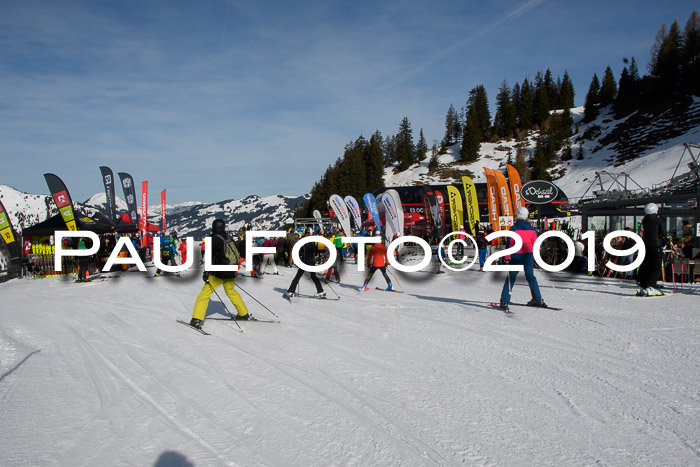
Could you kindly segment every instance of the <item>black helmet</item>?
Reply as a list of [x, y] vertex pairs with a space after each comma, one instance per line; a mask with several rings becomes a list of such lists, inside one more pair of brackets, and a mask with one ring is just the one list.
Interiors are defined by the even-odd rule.
[[225, 232], [226, 228], [226, 223], [221, 219], [215, 219], [215, 220], [212, 225], [212, 231], [215, 233], [221, 233]]

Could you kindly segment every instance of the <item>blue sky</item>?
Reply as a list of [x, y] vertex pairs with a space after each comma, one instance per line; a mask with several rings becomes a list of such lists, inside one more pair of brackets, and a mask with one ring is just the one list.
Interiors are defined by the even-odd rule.
[[403, 117], [409, 117], [416, 141], [421, 127], [430, 145], [444, 136], [444, 117], [451, 103], [460, 110], [473, 86], [485, 85], [491, 105], [504, 78], [510, 86], [549, 68], [556, 77], [568, 71], [576, 90], [576, 105], [582, 105], [594, 72], [600, 77], [609, 64], [618, 79], [625, 57], [636, 57], [641, 73], [645, 73], [651, 46], [661, 25], [678, 19], [682, 29], [697, 2], [522, 0], [470, 1], [299, 1], [295, 2], [181, 1], [62, 1], [0, 0], [0, 182], [25, 192], [48, 193], [42, 173], [54, 172], [65, 181], [74, 198], [81, 201], [102, 190], [99, 165], [132, 174], [137, 182], [149, 180], [151, 201], [166, 187], [169, 204], [193, 200], [212, 202], [250, 195], [303, 195], [343, 153], [344, 145], [362, 135], [368, 138], [377, 129], [384, 135], [395, 134]]

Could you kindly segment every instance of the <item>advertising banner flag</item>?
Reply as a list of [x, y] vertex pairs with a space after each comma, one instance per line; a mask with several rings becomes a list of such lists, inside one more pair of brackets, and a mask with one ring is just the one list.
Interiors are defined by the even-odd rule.
[[449, 201], [451, 218], [452, 226], [452, 231], [459, 231], [461, 226], [463, 225], [463, 207], [462, 198], [459, 192], [459, 190], [455, 187], [451, 185], [447, 187], [447, 192]]
[[13, 227], [8, 214], [5, 209], [1, 201], [0, 202], [0, 237], [2, 237], [7, 245], [9, 245], [15, 242], [17, 238], [16, 234]]
[[496, 178], [498, 193], [500, 200], [501, 212], [503, 216], [508, 217], [514, 216], [514, 211], [512, 207], [511, 197], [509, 191], [507, 182], [504, 175], [498, 170], [493, 170], [492, 172]]
[[[387, 234], [389, 231], [388, 226], [391, 225], [392, 237], [394, 232], [400, 232], [399, 227], [399, 223], [397, 209], [395, 205], [394, 200], [392, 196], [385, 193], [381, 198], [381, 202], [384, 207], [386, 224], [387, 226]], [[392, 240], [392, 238], [387, 238], [388, 242]]]
[[352, 196], [349, 195], [344, 198], [344, 200], [352, 216], [357, 229], [361, 229], [362, 225], [362, 220], [360, 208], [359, 204], [356, 199]]
[[[0, 261], [2, 265], [0, 273], [0, 282], [17, 277], [21, 274], [22, 252], [21, 237], [18, 237], [14, 229], [8, 214], [0, 200], [0, 236], [3, 240], [0, 243]], [[3, 243], [6, 244], [6, 248], [2, 247]]]
[[376, 226], [378, 232], [381, 232], [382, 226], [377, 203], [375, 196], [371, 193], [367, 193], [363, 196], [363, 200], [368, 211], [370, 215]]
[[397, 231], [400, 236], [404, 235], [404, 229], [405, 225], [404, 214], [403, 206], [399, 195], [397, 191], [393, 189], [390, 189], [384, 192], [393, 198], [394, 205], [396, 209], [398, 221], [398, 229]]
[[472, 179], [467, 176], [463, 176], [462, 179], [465, 196], [466, 210], [467, 218], [469, 222], [469, 228], [472, 235], [476, 235], [478, 226], [480, 223], [480, 214], [475, 185]]
[[322, 221], [322, 216], [320, 212], [321, 211], [315, 210], [313, 212], [313, 217], [317, 220], [319, 227], [319, 228], [322, 232], [323, 228]]
[[161, 191], [161, 202], [162, 224], [162, 232], [164, 236], [166, 232], [166, 191], [165, 189]]
[[118, 175], [119, 175], [128, 209], [129, 213], [130, 221], [134, 223], [138, 222], [137, 204], [136, 199], [135, 186], [133, 178], [129, 173], [119, 172]]
[[346, 237], [352, 237], [352, 231], [350, 227], [350, 215], [344, 200], [337, 194], [334, 194], [330, 196], [329, 202], [337, 217], [342, 227]]
[[113, 173], [109, 167], [103, 166], [99, 166], [105, 190], [107, 215], [110, 221], [114, 224], [117, 218], [115, 195], [115, 189]]
[[143, 241], [145, 243], [147, 229], [148, 223], [148, 215], [147, 217], [148, 205], [147, 203], [148, 199], [148, 181], [144, 181], [142, 184], [141, 207], [141, 214], [140, 229]]
[[[434, 193], [438, 204], [440, 217], [440, 223], [435, 225], [442, 225], [442, 232], [444, 232], [446, 225], [446, 221], [445, 208], [444, 197], [441, 191], [435, 190]], [[440, 232], [440, 238], [444, 234]]]
[[435, 224], [433, 220], [433, 211], [431, 208], [431, 203], [429, 199], [429, 195], [434, 198], [433, 192], [425, 190], [423, 197], [424, 211], [426, 223], [426, 227], [428, 238], [436, 238], [436, 233]]
[[444, 234], [443, 214], [442, 213], [435, 193], [426, 189], [426, 192], [424, 196], [424, 203], [427, 225], [426, 223], [429, 236], [433, 238], [442, 238]]
[[522, 185], [521, 179], [520, 175], [515, 167], [509, 164], [506, 164], [507, 173], [510, 186], [514, 210], [515, 213], [519, 207], [524, 207], [524, 203], [520, 193]]
[[62, 180], [57, 176], [48, 172], [44, 176], [50, 191], [60, 213], [66, 225], [68, 231], [78, 231], [75, 215], [72, 204], [72, 200], [66, 187]]
[[496, 178], [491, 169], [483, 168], [487, 179], [488, 201], [489, 220], [492, 230], [496, 231], [500, 230], [499, 219], [498, 189]]

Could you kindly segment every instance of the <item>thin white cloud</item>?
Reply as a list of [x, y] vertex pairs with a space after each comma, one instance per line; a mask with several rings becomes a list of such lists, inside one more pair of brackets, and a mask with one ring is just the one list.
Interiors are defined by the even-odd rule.
[[384, 86], [384, 90], [389, 89], [403, 82], [407, 81], [411, 78], [426, 71], [434, 64], [450, 56], [455, 52], [481, 36], [485, 35], [507, 22], [522, 16], [546, 1], [547, 0], [528, 0], [528, 1], [509, 11], [492, 22], [479, 29], [474, 30], [463, 39], [455, 42], [449, 46], [434, 54], [427, 60], [410, 70], [398, 74], [397, 78]]

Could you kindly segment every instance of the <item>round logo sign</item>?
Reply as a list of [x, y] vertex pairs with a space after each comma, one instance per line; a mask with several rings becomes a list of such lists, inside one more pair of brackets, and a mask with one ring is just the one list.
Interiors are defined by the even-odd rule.
[[558, 188], [553, 184], [547, 181], [535, 180], [526, 183], [522, 185], [520, 193], [521, 197], [527, 202], [535, 204], [545, 204], [554, 201], [558, 194]]

